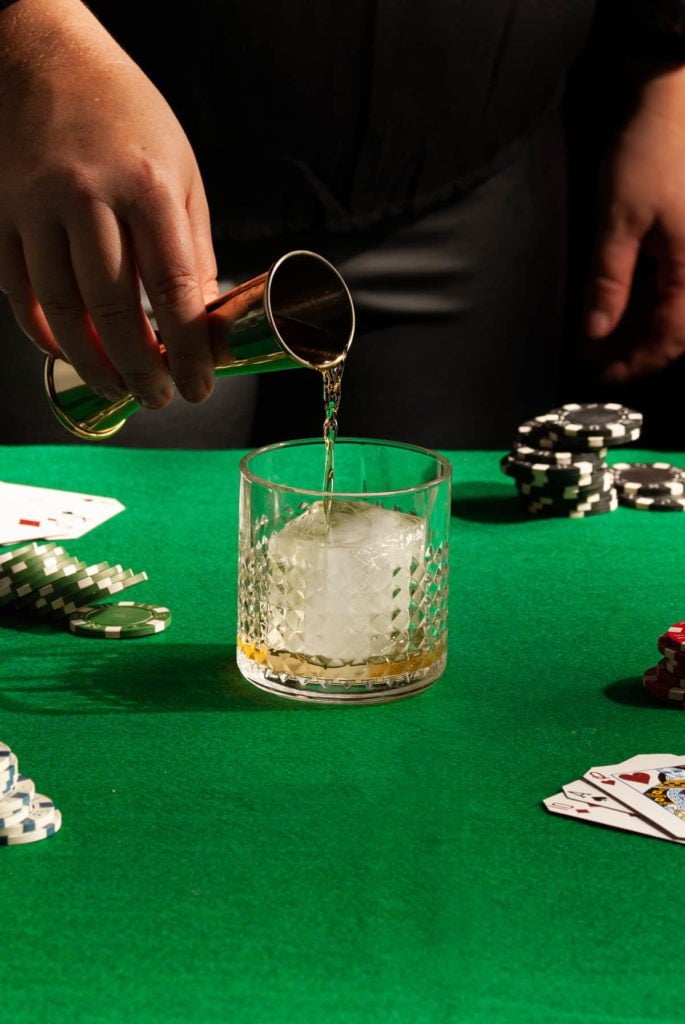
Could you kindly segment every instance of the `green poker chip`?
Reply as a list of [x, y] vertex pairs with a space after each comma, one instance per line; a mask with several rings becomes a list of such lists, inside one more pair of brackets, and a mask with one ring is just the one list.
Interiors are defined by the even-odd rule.
[[95, 593], [73, 595], [70, 600], [64, 601], [60, 598], [55, 601], [48, 601], [52, 618], [63, 618], [86, 607], [90, 607], [93, 600], [97, 598], [103, 600], [110, 596], [114, 596], [122, 591], [140, 583], [147, 581], [148, 577], [146, 572], [135, 574], [130, 570], [125, 570], [110, 580], [100, 583]]
[[30, 581], [14, 587], [15, 598], [12, 605], [13, 610], [20, 612], [33, 611], [37, 612], [44, 608], [49, 607], [48, 603], [60, 598], [64, 598], [77, 593], [83, 595], [80, 604], [90, 604], [101, 595], [97, 589], [92, 589], [97, 581], [103, 578], [107, 578], [121, 570], [121, 566], [112, 567], [105, 563], [97, 563], [72, 573], [62, 574], [53, 574], [37, 580]]
[[32, 543], [17, 547], [0, 554], [0, 566], [6, 566], [10, 565], [26, 556], [35, 556], [54, 549], [58, 546], [53, 543], [38, 543], [32, 542]]
[[64, 561], [70, 557], [63, 547], [53, 544], [43, 546], [34, 552], [26, 553], [0, 565], [0, 574], [11, 579], [31, 568], [40, 569], [42, 565], [59, 561]]
[[171, 613], [168, 608], [151, 604], [127, 601], [82, 607], [68, 617], [69, 630], [76, 635], [104, 639], [122, 639], [143, 637], [164, 631], [171, 622]]
[[31, 577], [39, 578], [41, 574], [45, 575], [49, 572], [53, 572], [59, 567], [75, 560], [65, 552], [63, 548], [55, 546], [50, 552], [36, 554], [29, 556], [25, 556], [12, 562], [0, 566], [0, 584], [3, 590], [13, 587], [18, 581]]
[[[100, 563], [91, 566], [86, 574], [74, 576], [48, 584], [34, 594], [32, 608], [39, 614], [52, 614], [63, 608], [70, 602], [75, 602], [71, 610], [94, 603], [110, 593], [106, 588], [112, 581], [128, 578], [134, 575], [132, 570], [123, 570], [121, 565], [111, 566], [107, 563]], [[30, 599], [26, 598], [24, 603], [20, 602], [16, 603], [17, 608], [31, 607]]]
[[88, 568], [87, 563], [73, 559], [56, 566], [45, 566], [37, 571], [26, 571], [16, 576], [5, 589], [0, 592], [0, 605], [13, 604], [18, 600], [34, 592], [40, 591], [47, 584], [76, 578], [87, 572]]

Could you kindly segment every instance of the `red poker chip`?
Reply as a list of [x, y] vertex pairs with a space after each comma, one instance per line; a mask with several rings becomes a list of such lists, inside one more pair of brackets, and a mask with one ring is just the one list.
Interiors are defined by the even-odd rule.
[[658, 671], [658, 676], [659, 680], [666, 684], [678, 686], [685, 682], [685, 673], [682, 667], [677, 666], [666, 658], [662, 658], [655, 667]]
[[685, 671], [685, 650], [682, 650], [674, 643], [669, 639], [668, 634], [664, 633], [657, 639], [657, 645], [658, 649], [663, 656], [668, 659], [669, 663], [677, 666], [678, 670]]
[[666, 680], [682, 680], [685, 684], [685, 662], [677, 662], [671, 658], [667, 654], [660, 663], [660, 669], [661, 677]]
[[658, 637], [657, 644], [659, 651], [664, 655], [669, 654], [673, 656], [685, 657], [685, 646], [672, 636], [669, 632], [665, 632]]
[[685, 623], [674, 623], [665, 633], [661, 633], [657, 641], [659, 651], [664, 648], [678, 652], [682, 650], [685, 654]]
[[664, 635], [677, 649], [685, 651], [685, 622], [679, 622], [669, 627]]
[[660, 702], [671, 706], [685, 709], [685, 687], [681, 687], [670, 685], [662, 680], [664, 678], [660, 675], [658, 666], [653, 666], [645, 671], [643, 675], [643, 687], [651, 696]]

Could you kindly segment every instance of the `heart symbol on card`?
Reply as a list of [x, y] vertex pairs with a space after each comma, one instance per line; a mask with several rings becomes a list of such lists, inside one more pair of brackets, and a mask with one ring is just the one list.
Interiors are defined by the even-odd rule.
[[626, 781], [640, 783], [647, 783], [651, 780], [649, 774], [640, 771], [631, 773], [621, 774], [618, 777]]
[[600, 780], [601, 784], [607, 785], [611, 785], [612, 786], [616, 784], [614, 780], [605, 778], [601, 778]]

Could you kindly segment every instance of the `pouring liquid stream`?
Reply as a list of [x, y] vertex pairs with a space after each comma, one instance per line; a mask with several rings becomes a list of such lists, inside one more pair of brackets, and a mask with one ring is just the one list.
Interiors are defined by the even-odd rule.
[[324, 466], [323, 493], [328, 496], [325, 500], [325, 509], [327, 517], [330, 510], [331, 498], [334, 488], [334, 450], [338, 427], [337, 417], [341, 396], [341, 387], [344, 365], [344, 361], [322, 371], [323, 381], [324, 413], [323, 431], [324, 451], [325, 459]]
[[[334, 449], [338, 428], [337, 416], [341, 397], [341, 384], [344, 366], [344, 359], [334, 365], [320, 370], [323, 381], [324, 418], [323, 423], [323, 436], [325, 455], [322, 491], [327, 495], [331, 495], [334, 489]], [[281, 315], [274, 317], [277, 328], [286, 336], [290, 335], [296, 338], [298, 355], [308, 360], [311, 366], [316, 364], [316, 358], [323, 352], [332, 355], [336, 352], [335, 338], [324, 328], [305, 322], [292, 315]], [[327, 518], [330, 505], [330, 498], [324, 499]]]

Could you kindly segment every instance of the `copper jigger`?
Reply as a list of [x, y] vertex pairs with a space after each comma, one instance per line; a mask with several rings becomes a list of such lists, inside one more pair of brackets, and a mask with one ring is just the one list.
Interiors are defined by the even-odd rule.
[[[343, 361], [353, 339], [355, 320], [354, 308], [348, 288], [338, 271], [324, 258], [312, 252], [297, 249], [280, 257], [267, 272], [232, 289], [206, 305], [212, 351], [228, 353], [214, 370], [217, 377], [305, 367], [322, 371]], [[44, 383], [50, 406], [62, 424], [75, 435], [90, 440], [99, 440], [112, 436], [141, 405], [130, 395], [113, 402], [100, 396], [86, 385], [71, 365], [63, 360], [48, 355], [44, 370]]]

